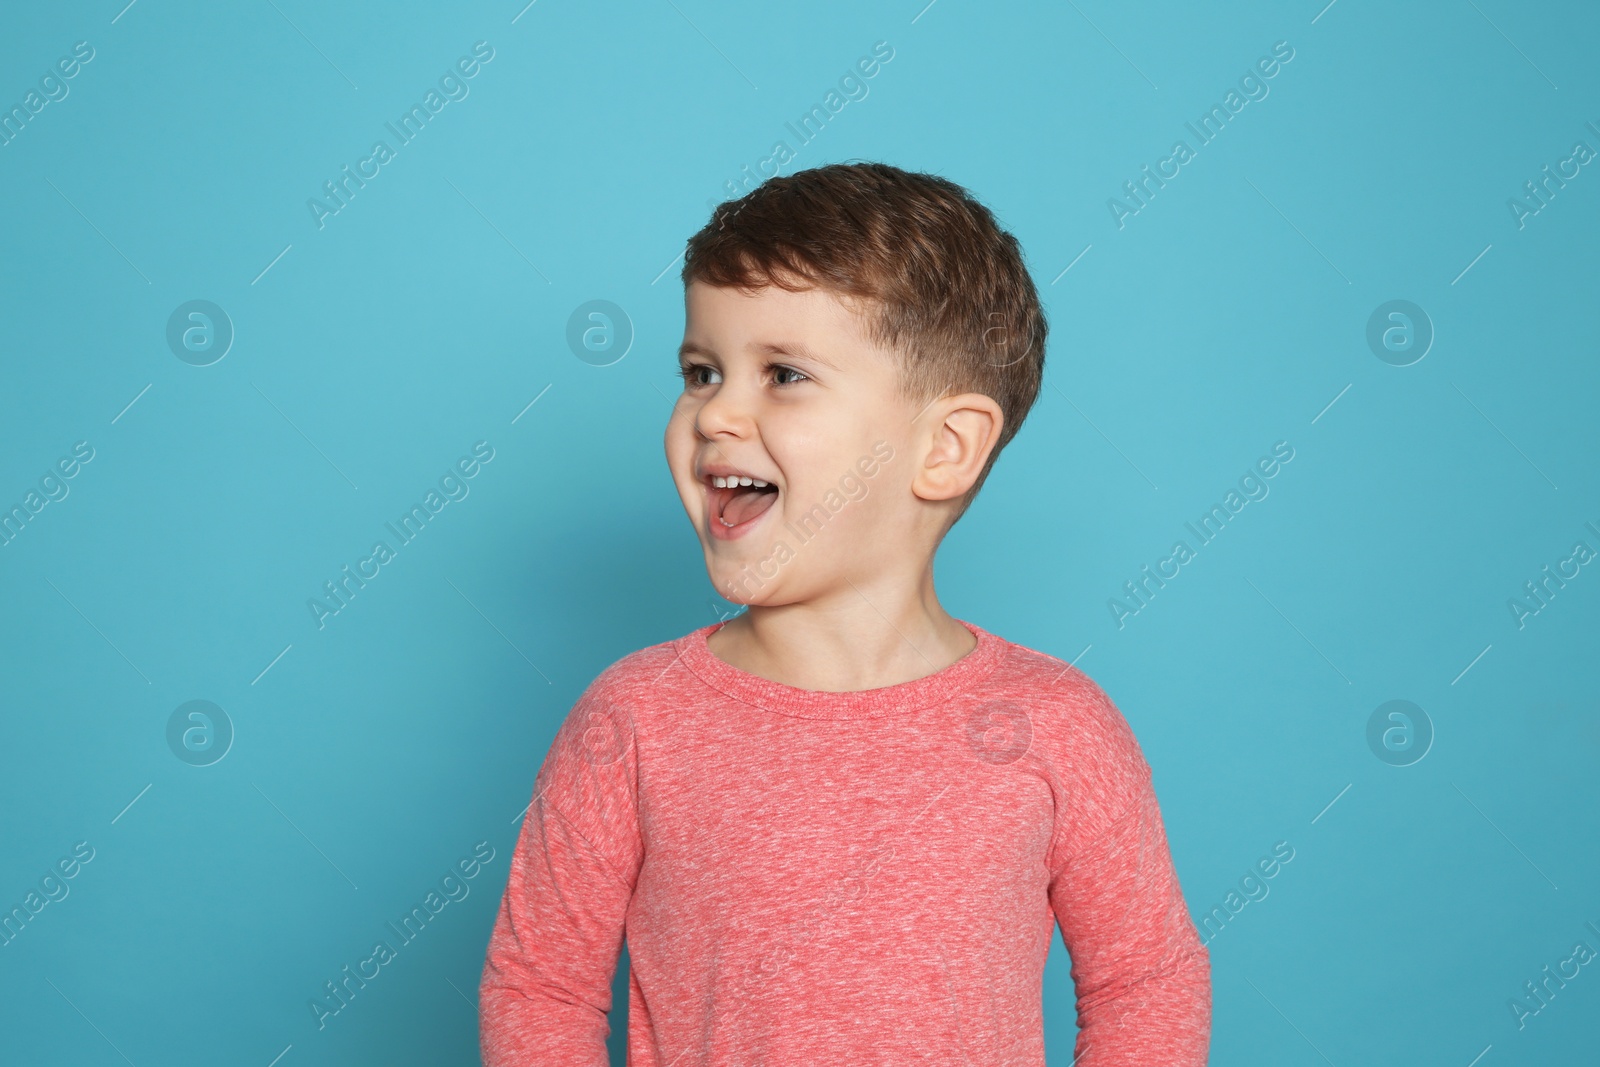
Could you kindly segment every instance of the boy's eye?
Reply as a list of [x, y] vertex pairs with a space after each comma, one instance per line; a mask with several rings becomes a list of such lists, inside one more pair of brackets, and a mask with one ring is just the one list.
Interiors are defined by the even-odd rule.
[[702, 364], [681, 365], [679, 373], [684, 380], [686, 387], [693, 387], [715, 383], [702, 378], [702, 374], [714, 375], [718, 373], [714, 368]]
[[[678, 378], [682, 378], [685, 387], [706, 386], [711, 382], [702, 381], [700, 374], [702, 370], [714, 374], [718, 373], [717, 368], [699, 363], [690, 363], [684, 366], [678, 366]], [[780, 386], [789, 386], [796, 381], [810, 381], [806, 375], [791, 366], [785, 366], [780, 363], [768, 363], [765, 368], [773, 374], [773, 381]], [[781, 374], [794, 374], [794, 378], [787, 381], [778, 381]]]

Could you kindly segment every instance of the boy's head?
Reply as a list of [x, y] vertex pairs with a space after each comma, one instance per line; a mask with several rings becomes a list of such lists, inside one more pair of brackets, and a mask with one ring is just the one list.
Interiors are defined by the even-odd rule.
[[[920, 581], [941, 538], [971, 502], [1000, 451], [1018, 430], [1041, 386], [1047, 324], [1017, 243], [966, 190], [942, 178], [877, 163], [835, 164], [771, 179], [739, 200], [723, 203], [688, 244], [684, 269], [686, 324], [680, 359], [686, 382], [665, 435], [669, 467], [702, 543], [712, 581], [730, 601], [775, 605], [817, 598], [852, 583], [905, 576]], [[717, 486], [728, 474], [744, 474], [768, 486]]]

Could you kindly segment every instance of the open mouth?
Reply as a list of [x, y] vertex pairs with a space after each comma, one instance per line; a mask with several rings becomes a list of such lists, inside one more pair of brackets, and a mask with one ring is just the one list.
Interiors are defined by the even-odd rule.
[[771, 509], [777, 498], [779, 490], [776, 486], [747, 476], [708, 476], [710, 531], [713, 536], [723, 539], [739, 536], [751, 524]]

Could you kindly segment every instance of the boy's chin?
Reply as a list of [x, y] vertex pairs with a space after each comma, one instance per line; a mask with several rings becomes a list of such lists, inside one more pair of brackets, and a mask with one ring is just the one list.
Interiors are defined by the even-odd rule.
[[[761, 558], [758, 554], [748, 560], [741, 558], [713, 558], [713, 552], [708, 551], [706, 561], [708, 579], [719, 596], [731, 603], [750, 606], [763, 606], [781, 599], [782, 573], [763, 574], [760, 566]], [[764, 571], [771, 572], [775, 569], [768, 563]]]

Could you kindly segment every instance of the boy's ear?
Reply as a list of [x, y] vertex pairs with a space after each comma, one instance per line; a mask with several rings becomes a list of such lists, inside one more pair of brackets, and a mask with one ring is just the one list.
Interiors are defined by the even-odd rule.
[[943, 398], [931, 404], [917, 421], [915, 441], [922, 445], [911, 489], [918, 498], [931, 501], [955, 499], [965, 494], [977, 480], [999, 438], [1004, 417], [997, 402], [985, 394], [966, 393]]

